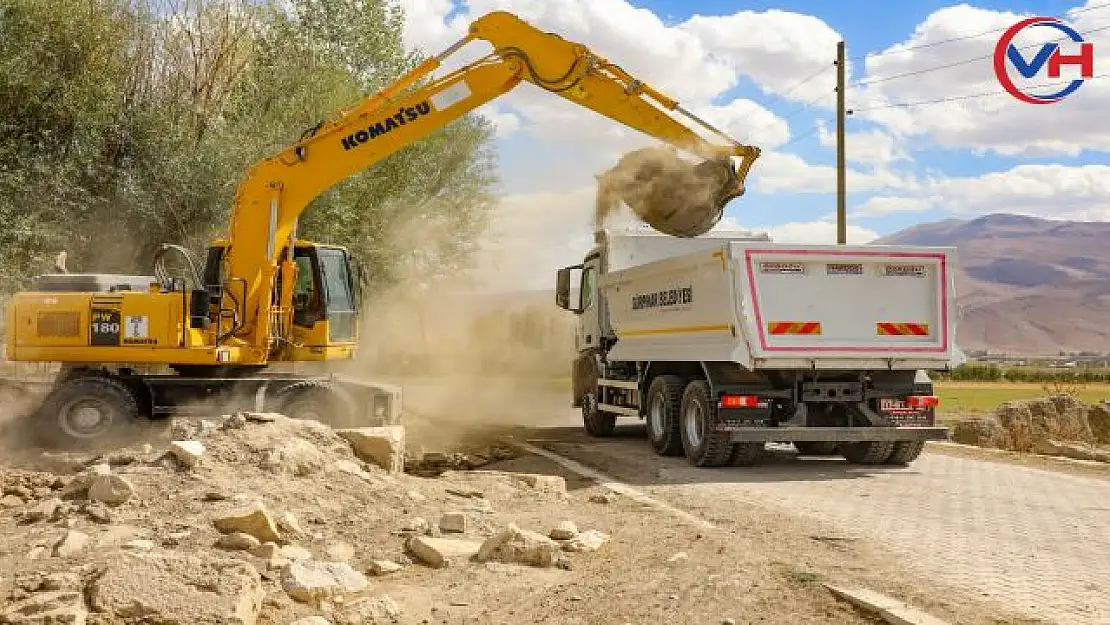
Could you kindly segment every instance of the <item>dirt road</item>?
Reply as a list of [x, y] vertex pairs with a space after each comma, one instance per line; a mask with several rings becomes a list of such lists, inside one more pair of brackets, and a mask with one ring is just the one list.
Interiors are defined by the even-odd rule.
[[[490, 422], [531, 426], [516, 434], [535, 440], [548, 449], [600, 469], [650, 494], [720, 525], [751, 531], [740, 524], [752, 516], [738, 511], [762, 510], [810, 526], [829, 540], [849, 543], [875, 556], [874, 565], [901, 572], [900, 581], [872, 575], [872, 582], [911, 592], [918, 586], [950, 589], [968, 599], [982, 599], [996, 613], [1006, 610], [1047, 622], [1087, 625], [1110, 623], [1110, 519], [1110, 481], [929, 452], [909, 469], [877, 469], [849, 466], [841, 460], [800, 459], [788, 451], [776, 453], [760, 468], [693, 469], [683, 460], [653, 456], [639, 426], [621, 427], [618, 436], [607, 440], [589, 439], [577, 425], [577, 414], [567, 406], [566, 392], [502, 388], [492, 403], [458, 407], [460, 419], [481, 411]], [[437, 409], [446, 400], [442, 390], [417, 384], [406, 384], [406, 404], [417, 408]], [[959, 605], [947, 605], [955, 614], [962, 614]]]

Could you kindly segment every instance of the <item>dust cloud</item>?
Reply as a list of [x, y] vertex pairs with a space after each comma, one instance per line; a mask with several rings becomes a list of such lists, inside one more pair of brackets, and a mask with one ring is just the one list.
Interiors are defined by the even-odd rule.
[[595, 214], [595, 230], [601, 230], [622, 201], [643, 221], [659, 232], [680, 237], [692, 237], [706, 233], [721, 220], [724, 207], [730, 200], [743, 194], [744, 189], [735, 174], [730, 159], [724, 158], [693, 164], [679, 157], [677, 150], [668, 146], [638, 149], [625, 154], [614, 167], [597, 176], [598, 186]]
[[[358, 356], [342, 370], [351, 375], [402, 386], [405, 422], [410, 451], [417, 452], [490, 445], [505, 428], [566, 421], [570, 411], [569, 373], [574, 355], [574, 315], [555, 307], [553, 290], [519, 290], [496, 292], [481, 287], [496, 277], [497, 268], [522, 263], [511, 251], [495, 245], [493, 233], [487, 232], [479, 243], [482, 264], [433, 272], [415, 262], [402, 272], [394, 288], [368, 293], [362, 314]], [[391, 238], [396, 245], [412, 245], [412, 249], [435, 249], [441, 237], [456, 236], [450, 227], [435, 228], [424, 221], [395, 230]], [[513, 236], [514, 232], [499, 232], [503, 236]]]

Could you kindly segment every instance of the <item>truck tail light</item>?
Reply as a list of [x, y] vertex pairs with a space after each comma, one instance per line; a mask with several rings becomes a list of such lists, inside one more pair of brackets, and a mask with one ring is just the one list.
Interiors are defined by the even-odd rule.
[[923, 395], [916, 395], [912, 396], [907, 396], [905, 399], [906, 406], [913, 409], [920, 409], [933, 408], [939, 405], [939, 397], [932, 395], [925, 396]]
[[731, 395], [727, 394], [720, 397], [720, 408], [753, 408], [759, 406], [760, 402], [758, 396], [740, 395]]

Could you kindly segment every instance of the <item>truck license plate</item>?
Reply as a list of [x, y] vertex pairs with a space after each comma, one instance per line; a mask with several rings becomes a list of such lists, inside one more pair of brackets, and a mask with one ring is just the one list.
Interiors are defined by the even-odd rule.
[[921, 410], [908, 407], [903, 400], [887, 398], [882, 398], [879, 402], [880, 410], [892, 415], [917, 415], [921, 413]]

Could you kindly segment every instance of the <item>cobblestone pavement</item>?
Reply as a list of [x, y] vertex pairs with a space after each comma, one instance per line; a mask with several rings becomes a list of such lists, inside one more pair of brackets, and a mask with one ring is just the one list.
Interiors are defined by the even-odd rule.
[[1035, 617], [1070, 625], [1110, 625], [1110, 481], [1081, 477], [997, 463], [927, 453], [909, 468], [876, 471], [829, 460], [793, 460], [751, 469], [726, 469], [736, 482], [697, 483], [697, 470], [667, 461], [664, 471], [669, 481], [683, 484], [656, 489], [695, 506], [700, 495], [717, 503], [742, 502], [786, 510], [830, 524], [846, 534], [878, 542], [903, 555], [908, 564], [927, 577], [961, 587]]
[[[521, 423], [520, 405], [528, 405], [526, 421], [537, 427], [529, 435], [568, 442], [584, 455], [579, 458], [681, 508], [720, 523], [732, 503], [747, 503], [812, 519], [844, 534], [879, 544], [910, 566], [908, 572], [961, 588], [1029, 616], [1066, 625], [1110, 625], [1110, 481], [1006, 464], [926, 453], [908, 469], [880, 469], [848, 466], [843, 460], [805, 459], [778, 456], [761, 466], [747, 468], [695, 469], [680, 458], [661, 458], [652, 454], [641, 430], [611, 439], [591, 439], [582, 434], [579, 416], [568, 410], [562, 392], [530, 394], [526, 403], [505, 400], [498, 406], [483, 406], [481, 410], [496, 421]], [[421, 391], [405, 397], [425, 401], [432, 395]]]

